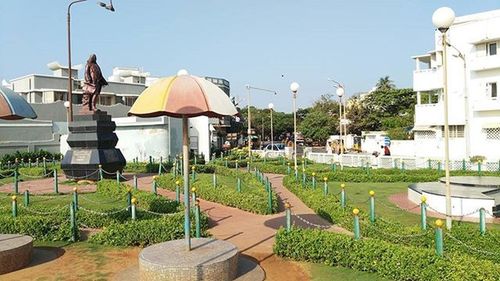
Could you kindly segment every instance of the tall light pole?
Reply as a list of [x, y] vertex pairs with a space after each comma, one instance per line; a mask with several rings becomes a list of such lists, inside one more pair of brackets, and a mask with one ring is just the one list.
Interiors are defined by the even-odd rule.
[[[71, 5], [82, 2], [86, 2], [88, 0], [76, 0], [71, 2], [68, 6], [67, 11], [67, 36], [68, 58], [68, 94], [67, 98], [69, 102], [68, 113], [69, 119], [68, 117], [68, 122], [73, 122], [73, 117], [72, 94], [72, 78], [71, 45]], [[110, 0], [110, 4], [106, 4], [102, 2], [98, 2], [98, 5], [110, 11], [114, 12], [115, 10], [112, 3], [112, 0]]]
[[271, 143], [271, 149], [274, 150], [274, 144], [273, 139], [274, 141], [273, 132], [273, 107], [274, 107], [273, 103], [269, 103], [268, 106], [268, 107], [270, 111], [270, 119], [271, 123], [270, 127]]
[[296, 107], [296, 98], [298, 90], [300, 86], [297, 82], [294, 82], [290, 84], [290, 89], [292, 93], [293, 107], [294, 127], [294, 144], [293, 148], [294, 166], [295, 175], [297, 175], [298, 171], [297, 160], [297, 128]]
[[[337, 88], [336, 93], [339, 98], [339, 136], [340, 154], [339, 161], [341, 169], [342, 171], [343, 169], [343, 162], [342, 160], [344, 144], [342, 138], [343, 140], [343, 132], [342, 127], [343, 123], [342, 120], [345, 119], [345, 106], [344, 109], [344, 115], [342, 112], [342, 98], [345, 93], [344, 85], [343, 84], [332, 79], [327, 79], [330, 81], [334, 83], [334, 87]], [[344, 127], [344, 131], [346, 131], [346, 127]], [[346, 136], [347, 138], [347, 133]]]
[[251, 128], [251, 113], [250, 109], [251, 101], [250, 91], [251, 89], [266, 92], [272, 93], [276, 96], [277, 92], [272, 90], [261, 88], [251, 86], [248, 84], [245, 86], [247, 90], [248, 99], [247, 114], [247, 122], [248, 128], [247, 132], [248, 136], [248, 146], [249, 162], [252, 162], [251, 147], [251, 137], [252, 133]]
[[441, 43], [443, 50], [443, 54], [442, 58], [443, 62], [443, 81], [444, 115], [444, 127], [445, 141], [444, 145], [445, 149], [445, 178], [446, 200], [446, 226], [449, 231], [452, 226], [452, 219], [451, 212], [452, 214], [451, 195], [450, 181], [449, 160], [449, 136], [448, 113], [448, 96], [447, 73], [447, 41], [446, 34], [449, 28], [453, 24], [455, 17], [455, 13], [450, 7], [442, 7], [433, 12], [432, 21], [434, 25], [441, 33]]
[[344, 88], [339, 84], [337, 88], [336, 93], [339, 98], [339, 124], [340, 132], [339, 130], [340, 137], [339, 141], [340, 141], [340, 163], [341, 171], [343, 168], [343, 154], [344, 146], [342, 132], [342, 122], [343, 117], [342, 110], [342, 98], [344, 94]]

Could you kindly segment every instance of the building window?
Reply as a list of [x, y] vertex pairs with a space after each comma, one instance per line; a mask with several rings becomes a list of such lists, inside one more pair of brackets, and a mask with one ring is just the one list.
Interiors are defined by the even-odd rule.
[[487, 44], [486, 53], [488, 56], [492, 56], [497, 54], [497, 43], [495, 42], [496, 43], [491, 43]]
[[483, 129], [483, 133], [485, 133], [487, 141], [488, 140], [500, 140], [500, 128], [496, 127], [498, 128], [487, 128]]
[[497, 99], [498, 95], [497, 88], [497, 83], [495, 82], [490, 82], [492, 83], [487, 83], [487, 95], [493, 99]]
[[101, 105], [112, 105], [112, 98], [111, 96], [107, 96], [99, 95], [98, 98], [98, 104]]
[[[464, 130], [465, 126], [463, 125], [449, 125], [449, 137], [452, 138], [463, 138], [464, 136]], [[444, 139], [444, 126], [442, 126], [442, 136]]]
[[137, 98], [138, 97], [133, 97], [127, 96], [125, 97], [124, 98], [124, 105], [128, 106], [132, 106], [136, 100]]
[[435, 131], [430, 131], [431, 130], [427, 131], [415, 131], [414, 133], [414, 137], [416, 140], [419, 139], [435, 139], [436, 135]]

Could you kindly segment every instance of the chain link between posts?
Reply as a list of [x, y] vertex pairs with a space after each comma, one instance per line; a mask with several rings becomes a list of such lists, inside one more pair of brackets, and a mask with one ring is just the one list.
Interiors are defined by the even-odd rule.
[[103, 216], [107, 216], [115, 214], [129, 210], [128, 209], [128, 207], [115, 211], [107, 212], [102, 212], [96, 211], [79, 206], [78, 208], [86, 212], [88, 212], [94, 214]]
[[21, 208], [25, 210], [29, 213], [40, 215], [49, 215], [54, 214], [59, 212], [63, 209], [68, 207], [67, 205], [63, 205], [54, 209], [51, 211], [47, 211], [47, 212], [35, 210], [32, 208], [26, 207], [23, 205], [19, 205]]
[[108, 201], [98, 201], [87, 198], [87, 196], [80, 193], [78, 198], [91, 203], [102, 205], [108, 204], [115, 203], [122, 200], [127, 196], [126, 194], [121, 196], [117, 199], [112, 200]]
[[333, 226], [331, 225], [321, 225], [313, 223], [303, 218], [294, 212], [292, 212], [292, 215], [296, 217], [301, 221], [307, 224], [308, 225], [322, 229], [327, 229]]
[[138, 211], [140, 211], [156, 215], [161, 216], [172, 216], [176, 214], [177, 213], [160, 213], [144, 209], [141, 208], [137, 208]]
[[[451, 217], [456, 218], [464, 219], [462, 218], [469, 216], [470, 216], [474, 214], [479, 212], [481, 208], [479, 208], [472, 211], [469, 213], [458, 216], [456, 215], [451, 215]], [[433, 208], [428, 205], [426, 205], [427, 207], [428, 208], [434, 212], [444, 216], [448, 216], [447, 215], [446, 213], [443, 213]]]
[[451, 235], [450, 233], [446, 232], [445, 231], [445, 235], [450, 238], [456, 242], [460, 245], [469, 250], [479, 253], [487, 255], [500, 257], [500, 253], [491, 252], [475, 248], [475, 247], [468, 245], [464, 242]]
[[46, 178], [48, 176], [53, 174], [53, 171], [50, 171], [42, 175], [38, 176], [33, 176], [26, 174], [19, 173], [19, 175], [27, 178], [33, 179], [37, 179]]

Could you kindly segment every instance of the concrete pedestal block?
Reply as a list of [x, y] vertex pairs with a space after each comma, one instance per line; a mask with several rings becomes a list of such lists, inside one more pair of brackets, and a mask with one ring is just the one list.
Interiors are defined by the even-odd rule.
[[0, 275], [20, 269], [26, 266], [30, 263], [33, 251], [33, 241], [32, 237], [23, 235], [13, 234], [0, 234]]
[[238, 266], [238, 248], [229, 242], [208, 238], [199, 238], [197, 239], [192, 239], [192, 250], [187, 252], [184, 240], [175, 240], [153, 245], [142, 250], [139, 256], [139, 275], [141, 281], [163, 280], [196, 281], [201, 280], [212, 281], [230, 281], [236, 278]]

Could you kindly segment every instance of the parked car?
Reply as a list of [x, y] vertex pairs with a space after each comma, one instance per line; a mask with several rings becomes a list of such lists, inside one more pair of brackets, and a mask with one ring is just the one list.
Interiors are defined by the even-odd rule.
[[284, 151], [285, 149], [285, 144], [281, 143], [274, 143], [273, 145], [269, 144], [264, 148], [264, 151]]

